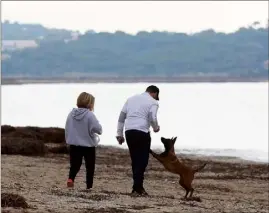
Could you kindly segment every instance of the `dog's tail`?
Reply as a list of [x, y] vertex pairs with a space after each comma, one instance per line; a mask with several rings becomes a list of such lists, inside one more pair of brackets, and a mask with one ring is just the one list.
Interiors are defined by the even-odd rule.
[[195, 169], [193, 169], [194, 173], [198, 172], [204, 168], [207, 164], [208, 163], [204, 163], [203, 165]]

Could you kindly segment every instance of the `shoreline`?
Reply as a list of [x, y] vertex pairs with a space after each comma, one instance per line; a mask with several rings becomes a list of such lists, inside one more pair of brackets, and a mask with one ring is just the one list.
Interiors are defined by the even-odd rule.
[[[175, 151], [176, 155], [182, 157], [182, 158], [201, 159], [211, 159], [215, 161], [225, 162], [225, 161], [229, 162], [230, 161], [241, 163], [249, 163], [265, 165], [268, 164], [269, 166], [269, 160], [264, 160], [258, 159], [260, 160], [247, 159], [239, 156], [233, 155], [227, 155], [220, 153], [219, 155], [215, 154], [197, 153], [195, 152], [196, 148], [192, 149], [179, 148], [181, 149], [176, 148]], [[113, 149], [117, 150], [118, 149], [122, 151], [128, 152], [128, 148], [126, 147], [122, 147], [115, 145], [102, 145], [102, 144], [98, 146], [98, 147], [106, 149]], [[153, 148], [151, 149], [157, 152], [160, 153], [164, 150], [163, 149], [157, 148]], [[230, 150], [232, 149], [216, 149], [214, 150], [223, 151]], [[203, 151], [210, 150], [209, 148], [207, 149], [199, 149], [200, 151], [202, 150]], [[244, 150], [237, 149], [233, 149], [232, 150], [238, 151], [242, 151]], [[186, 153], [186, 149], [189, 152], [191, 153]]]
[[[243, 150], [231, 148], [227, 148], [223, 149], [219, 148], [190, 148], [182, 147], [180, 148], [175, 148], [175, 152], [177, 156], [181, 156], [189, 158], [198, 159], [203, 159], [208, 158], [216, 160], [226, 161], [232, 160], [232, 161], [249, 163], [262, 164], [269, 164], [269, 160], [262, 160], [257, 158], [256, 160], [249, 158], [245, 158], [239, 155], [228, 154], [232, 151], [239, 152], [247, 153], [251, 150]], [[59, 127], [49, 127], [27, 126], [14, 126], [2, 124], [1, 127], [1, 138], [9, 137], [13, 138], [22, 137], [21, 139], [23, 140], [26, 138], [31, 138], [35, 139], [40, 138], [44, 138], [44, 143], [52, 143], [47, 141], [46, 137], [50, 137], [52, 141], [61, 139], [61, 146], [65, 140], [64, 129]], [[97, 146], [99, 148], [110, 149], [124, 152], [128, 152], [128, 147], [118, 145], [118, 144], [113, 145], [107, 144], [102, 144], [102, 143]], [[158, 152], [162, 152], [164, 147], [160, 148], [152, 147], [152, 149]], [[258, 149], [253, 151], [259, 151]], [[13, 133], [11, 135], [8, 133]]]
[[89, 83], [257, 83], [268, 82], [268, 79], [264, 78], [236, 77], [185, 77], [187, 76], [179, 77], [122, 77], [116, 77], [113, 76], [109, 77], [98, 77], [72, 78], [58, 77], [52, 78], [54, 77], [46, 78], [28, 78], [6, 77], [2, 77], [1, 81], [1, 85], [13, 85], [34, 84], [54, 84]]

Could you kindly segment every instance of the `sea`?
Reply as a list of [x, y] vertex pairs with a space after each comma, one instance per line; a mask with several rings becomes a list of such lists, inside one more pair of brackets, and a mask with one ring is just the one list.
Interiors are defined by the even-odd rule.
[[[151, 132], [153, 149], [163, 150], [163, 146], [160, 140], [161, 137], [178, 137], [175, 146], [177, 153], [192, 154], [210, 156], [235, 157], [258, 162], [268, 162], [268, 82], [261, 83], [155, 83], [160, 89], [160, 96], [158, 116], [161, 131], [157, 133]], [[34, 84], [12, 85], [1, 85], [1, 124], [17, 126], [64, 127], [67, 115], [76, 105], [77, 96], [83, 91], [91, 93], [96, 97], [95, 110], [94, 112], [103, 127], [103, 133], [100, 137], [100, 144], [105, 145], [127, 148], [127, 144], [119, 145], [115, 139], [118, 117], [122, 107], [128, 97], [144, 92], [149, 83], [70, 83], [66, 84]]]

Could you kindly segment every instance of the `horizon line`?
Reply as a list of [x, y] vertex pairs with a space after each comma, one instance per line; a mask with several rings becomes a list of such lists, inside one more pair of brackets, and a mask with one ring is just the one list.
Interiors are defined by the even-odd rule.
[[154, 30], [137, 30], [136, 33], [126, 31], [119, 29], [111, 31], [112, 30], [102, 31], [97, 31], [93, 29], [81, 30], [70, 29], [66, 28], [62, 28], [50, 27], [40, 23], [31, 22], [27, 22], [13, 21], [6, 19], [5, 19], [1, 21], [1, 25], [7, 22], [10, 24], [29, 25], [39, 25], [47, 29], [52, 30], [63, 30], [70, 31], [75, 33], [79, 33], [80, 35], [84, 35], [89, 33], [92, 32], [92, 34], [105, 33], [115, 34], [116, 32], [120, 32], [124, 33], [128, 35], [132, 35], [134, 36], [142, 32], [152, 33], [154, 32], [158, 32], [172, 34], [178, 34], [176, 33], [191, 35], [196, 34], [207, 31], [213, 31], [216, 33], [231, 34], [236, 32], [243, 28], [250, 29], [248, 28], [259, 29], [268, 29], [269, 23], [269, 19], [266, 20], [263, 24], [262, 21], [257, 21], [259, 20], [254, 21], [246, 26], [243, 25], [235, 30], [227, 31], [219, 31], [213, 28], [204, 28], [203, 30], [199, 30], [190, 32], [174, 31], [162, 30], [158, 29]]

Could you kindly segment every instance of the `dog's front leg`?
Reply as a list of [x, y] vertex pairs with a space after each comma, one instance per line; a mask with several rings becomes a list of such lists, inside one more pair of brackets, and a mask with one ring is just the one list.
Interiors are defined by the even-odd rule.
[[157, 158], [158, 154], [153, 151], [150, 149], [150, 154], [155, 158]]
[[163, 158], [162, 158], [161, 154], [158, 154], [154, 152], [150, 149], [150, 154], [152, 154], [152, 156], [158, 160], [158, 161], [163, 162]]

